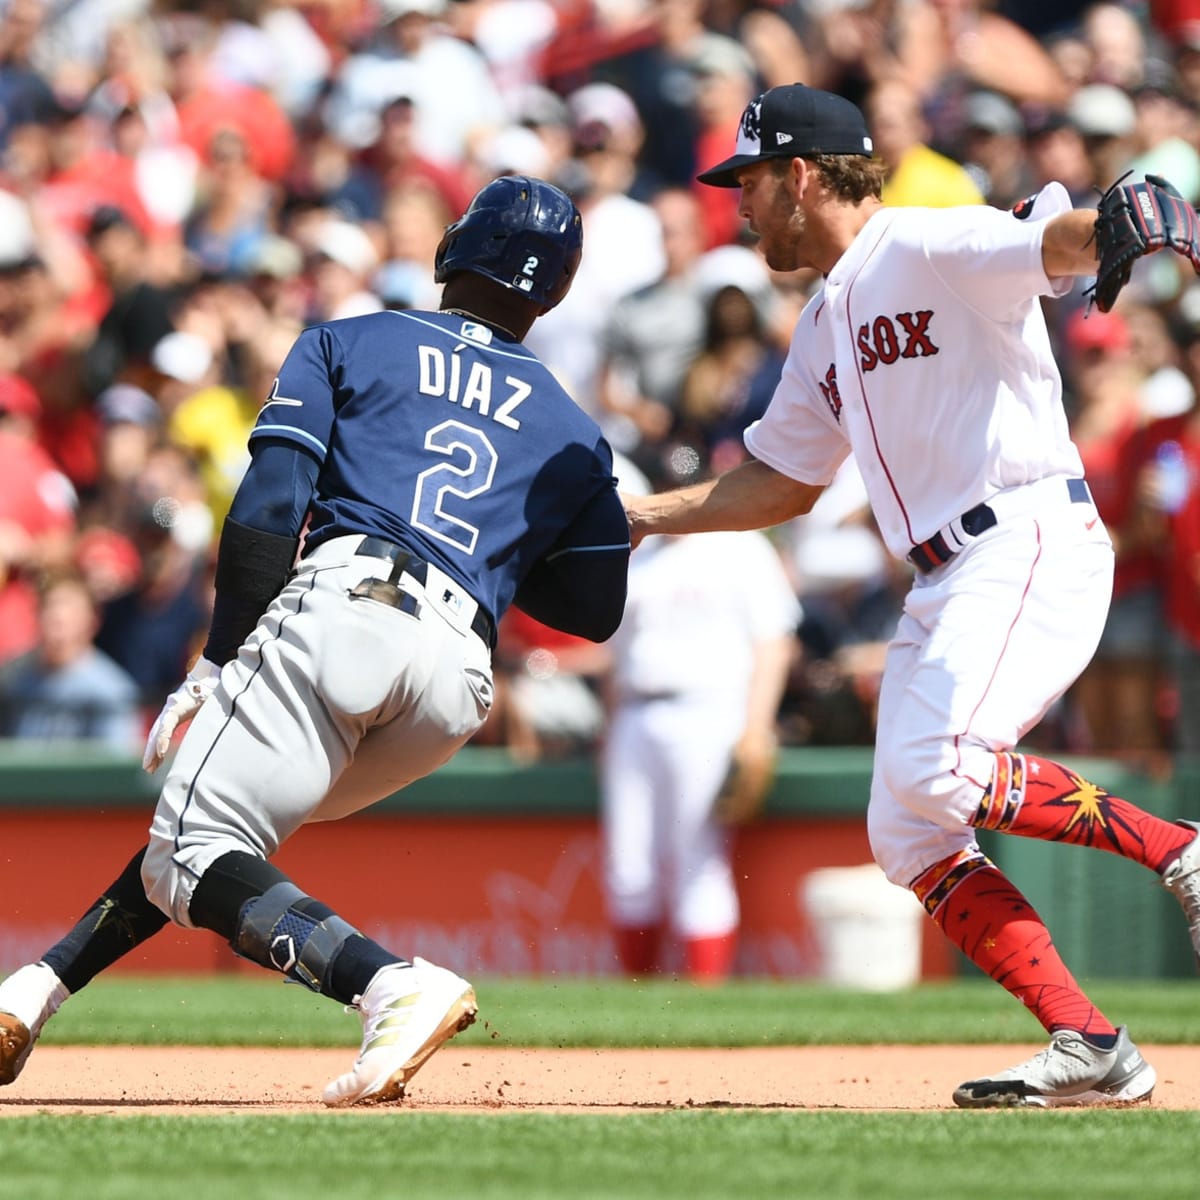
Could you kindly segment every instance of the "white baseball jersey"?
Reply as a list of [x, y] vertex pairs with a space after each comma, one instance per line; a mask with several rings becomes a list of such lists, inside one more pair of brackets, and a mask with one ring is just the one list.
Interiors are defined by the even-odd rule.
[[778, 555], [767, 539], [758, 532], [716, 532], [677, 538], [649, 537], [631, 558], [624, 618], [611, 643], [614, 705], [600, 762], [606, 894], [610, 914], [616, 925], [641, 928], [665, 921], [684, 937], [725, 936], [737, 927], [739, 911], [727, 830], [711, 819], [712, 806], [745, 723], [756, 644], [789, 635], [799, 623], [800, 607]]
[[[1068, 433], [1059, 380], [1039, 299], [1068, 289], [1048, 279], [1042, 261], [1043, 221], [1070, 206], [1065, 189], [1054, 183], [1017, 214], [978, 206], [949, 210], [881, 209], [867, 221], [800, 318], [780, 384], [766, 414], [744, 439], [755, 457], [803, 483], [826, 484], [852, 448], [886, 546], [899, 557], [940, 532], [952, 556], [916, 578], [888, 653], [880, 692], [868, 831], [874, 856], [892, 881], [907, 887], [924, 869], [976, 846], [973, 820], [991, 776], [995, 751], [1013, 748], [1075, 680], [1093, 654], [1106, 617], [1114, 561], [1109, 537], [1081, 482], [1082, 464]], [[958, 518], [986, 501], [995, 522], [968, 530]]]
[[631, 559], [624, 619], [609, 643], [613, 656], [612, 678], [618, 699], [627, 696], [703, 694], [719, 692], [731, 708], [744, 711], [748, 678], [756, 642], [787, 635], [798, 626], [799, 604], [774, 548], [761, 533], [716, 532], [679, 538], [649, 537]]
[[979, 207], [955, 209], [883, 208], [869, 220], [800, 315], [779, 386], [764, 417], [746, 432], [745, 442], [752, 455], [784, 474], [806, 483], [827, 484], [852, 445], [882, 534], [890, 551], [900, 558], [967, 510], [1001, 492], [1045, 477], [1083, 475], [1082, 463], [1069, 437], [1061, 400], [1061, 382], [1038, 297], [1065, 294], [1073, 280], [1049, 281], [1041, 257], [1042, 221], [1071, 206], [1064, 188], [1051, 183], [1021, 220], [1011, 212]]

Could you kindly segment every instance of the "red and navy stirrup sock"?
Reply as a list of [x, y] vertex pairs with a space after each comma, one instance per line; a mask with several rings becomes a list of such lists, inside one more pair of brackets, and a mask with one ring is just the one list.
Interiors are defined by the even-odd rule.
[[1048, 841], [1059, 841], [1103, 849], [1161, 873], [1195, 837], [1194, 831], [1154, 815], [1088, 781], [1056, 761], [1003, 750], [996, 753], [993, 775], [972, 823], [974, 827]]
[[959, 852], [924, 871], [910, 887], [942, 931], [974, 964], [1023, 1003], [1050, 1034], [1060, 1029], [1074, 1029], [1099, 1048], [1110, 1049], [1116, 1042], [1116, 1029], [1084, 994], [1055, 949], [1048, 929], [1025, 897], [978, 849]]

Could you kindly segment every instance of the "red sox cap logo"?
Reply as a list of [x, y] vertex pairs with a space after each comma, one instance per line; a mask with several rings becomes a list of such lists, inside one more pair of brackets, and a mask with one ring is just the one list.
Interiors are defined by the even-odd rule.
[[738, 149], [743, 153], [750, 152], [757, 153], [761, 143], [761, 97], [749, 104], [745, 109], [741, 118], [740, 133]]

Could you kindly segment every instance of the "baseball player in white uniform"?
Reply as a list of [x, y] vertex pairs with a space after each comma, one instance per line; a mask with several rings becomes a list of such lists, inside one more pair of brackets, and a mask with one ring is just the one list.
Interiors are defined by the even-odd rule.
[[938, 926], [979, 967], [1030, 1009], [1051, 1036], [1049, 1046], [1029, 1061], [959, 1085], [953, 1099], [961, 1106], [1121, 1103], [1149, 1099], [1157, 1077], [1122, 1027], [1114, 1027], [1073, 980], [1036, 912], [977, 846], [976, 828], [1088, 845], [1128, 857], [1156, 872], [1184, 906], [1194, 947], [1200, 952], [1200, 850], [1196, 825], [1158, 819], [1049, 759], [1018, 752], [1021, 739], [1077, 677], [1096, 647], [1109, 602], [1114, 554], [1070, 441], [1040, 298], [1065, 292], [1072, 277], [1097, 274], [1096, 210], [1073, 209], [1057, 183], [1008, 212], [981, 206], [956, 209], [884, 208], [879, 198], [883, 172], [859, 109], [840, 97], [796, 84], [770, 89], [746, 107], [734, 155], [699, 177], [705, 184], [741, 188], [740, 208], [773, 270], [816, 268], [825, 278], [798, 321], [780, 383], [765, 417], [745, 434], [752, 460], [712, 481], [626, 503], [635, 544], [645, 534], [766, 526], [806, 513], [853, 449], [886, 545], [917, 572], [886, 660], [867, 826], [874, 855], [890, 880], [913, 890]]
[[609, 676], [610, 717], [600, 761], [605, 883], [609, 917], [622, 967], [631, 975], [646, 975], [661, 966], [660, 949], [668, 930], [682, 943], [684, 973], [697, 982], [717, 982], [732, 970], [740, 912], [731, 859], [732, 830], [714, 806], [734, 757], [774, 757], [776, 719], [791, 659], [801, 609], [778, 554], [764, 535], [752, 532], [715, 532], [691, 538], [650, 538], [631, 562], [624, 618], [609, 645], [613, 659]]

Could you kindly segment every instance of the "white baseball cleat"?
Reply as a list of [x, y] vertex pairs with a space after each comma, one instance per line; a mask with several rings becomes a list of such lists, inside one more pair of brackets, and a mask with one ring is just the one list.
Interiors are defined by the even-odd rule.
[[355, 1005], [364, 1021], [362, 1047], [352, 1070], [327, 1084], [322, 1099], [329, 1106], [383, 1103], [403, 1099], [408, 1082], [432, 1054], [453, 1036], [474, 1022], [478, 1009], [473, 987], [454, 973], [416, 957], [411, 966], [398, 964], [380, 969]]
[[45, 1023], [70, 995], [53, 970], [42, 962], [24, 966], [6, 978], [0, 986], [0, 1085], [12, 1084], [21, 1072]]
[[[1180, 855], [1162, 874], [1162, 885], [1175, 895], [1184, 911], [1188, 924], [1192, 945], [1198, 964], [1200, 964], [1200, 835], [1184, 848]], [[1200, 831], [1200, 824], [1190, 821], [1178, 821], [1179, 825]]]
[[985, 1078], [961, 1083], [952, 1096], [959, 1107], [1046, 1107], [1127, 1104], [1150, 1100], [1157, 1079], [1155, 1069], [1146, 1062], [1123, 1026], [1118, 1028], [1117, 1042], [1110, 1051], [1089, 1044], [1079, 1032], [1061, 1029], [1052, 1035], [1050, 1045], [1028, 1061]]

